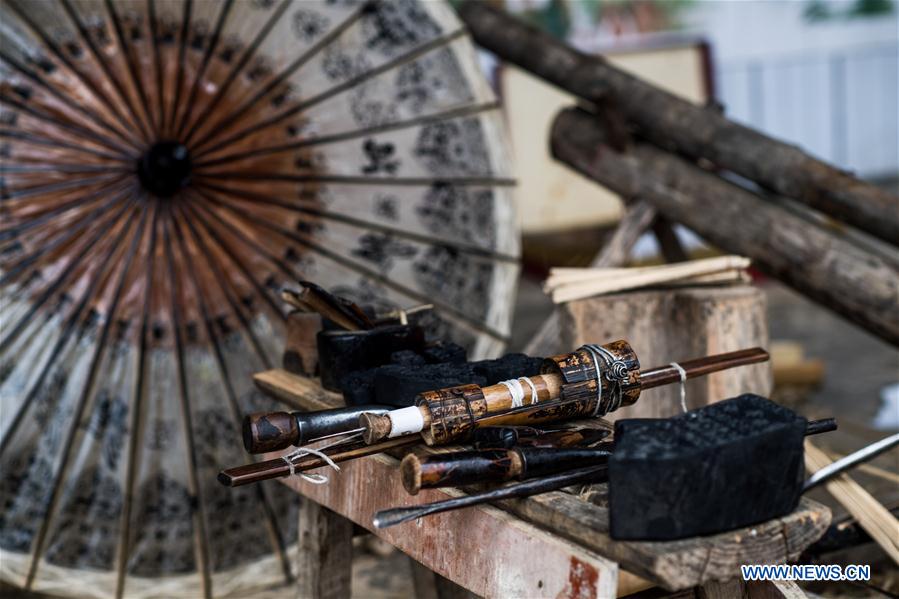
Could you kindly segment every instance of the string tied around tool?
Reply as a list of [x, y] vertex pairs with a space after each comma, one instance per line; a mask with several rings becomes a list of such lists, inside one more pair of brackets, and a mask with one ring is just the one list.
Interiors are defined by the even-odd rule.
[[512, 408], [522, 407], [525, 394], [524, 388], [520, 381], [524, 381], [530, 388], [530, 393], [529, 404], [536, 404], [539, 400], [536, 386], [529, 377], [519, 377], [521, 378], [504, 381], [499, 382], [508, 389], [512, 399]]
[[676, 369], [680, 378], [680, 401], [683, 412], [686, 413], [688, 410], [686, 402], [686, 388], [687, 372], [676, 362], [671, 362], [669, 365]]
[[[594, 417], [603, 415], [618, 409], [621, 405], [623, 394], [621, 384], [629, 378], [629, 370], [627, 365], [606, 348], [596, 344], [587, 344], [581, 347], [590, 354], [593, 362], [597, 385], [597, 397], [596, 406], [593, 413]], [[603, 377], [610, 383], [609, 393], [604, 398], [603, 389]], [[605, 368], [600, 368], [600, 363], [604, 364]]]
[[330, 467], [339, 472], [340, 468], [330, 457], [320, 450], [312, 448], [300, 448], [287, 455], [282, 457], [289, 467], [291, 476], [298, 474], [304, 480], [313, 484], [324, 484], [328, 482], [328, 477], [322, 474], [315, 474], [297, 473], [295, 470], [296, 466], [294, 460], [298, 459], [306, 455], [314, 455], [320, 458]]

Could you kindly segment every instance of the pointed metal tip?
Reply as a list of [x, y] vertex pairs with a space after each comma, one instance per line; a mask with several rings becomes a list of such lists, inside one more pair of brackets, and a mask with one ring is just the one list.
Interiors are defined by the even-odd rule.
[[418, 517], [419, 507], [412, 508], [398, 508], [383, 510], [376, 513], [373, 518], [372, 523], [376, 529], [382, 529], [397, 525], [414, 519]]

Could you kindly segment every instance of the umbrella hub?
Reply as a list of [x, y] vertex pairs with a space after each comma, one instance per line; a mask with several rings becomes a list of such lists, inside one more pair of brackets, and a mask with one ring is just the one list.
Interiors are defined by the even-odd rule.
[[191, 161], [189, 152], [186, 146], [176, 141], [161, 141], [152, 145], [138, 161], [137, 169], [139, 179], [144, 187], [156, 196], [165, 198], [170, 197], [189, 184], [191, 172]]

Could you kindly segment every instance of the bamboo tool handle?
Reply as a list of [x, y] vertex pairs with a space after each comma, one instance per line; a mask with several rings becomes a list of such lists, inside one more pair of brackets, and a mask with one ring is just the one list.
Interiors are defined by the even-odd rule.
[[[538, 389], [536, 406], [527, 402], [520, 407], [512, 407], [512, 393], [508, 386], [503, 384], [482, 388], [471, 385], [430, 392], [422, 395], [435, 397], [444, 396], [464, 400], [466, 409], [472, 426], [529, 424], [587, 416], [596, 410], [597, 384], [587, 388], [588, 393], [582, 399], [560, 400], [564, 379], [562, 374], [544, 374], [530, 378]], [[427, 444], [438, 444], [437, 436], [430, 432], [436, 424], [443, 424], [440, 418], [435, 416], [432, 409], [438, 402], [422, 401], [416, 406], [393, 411], [383, 415], [363, 415], [359, 426], [364, 429], [363, 438], [366, 443], [375, 443], [385, 438], [422, 431]], [[689, 360], [679, 363], [688, 379], [740, 366], [763, 362], [769, 359], [769, 352], [758, 347]], [[637, 379], [640, 391], [681, 381], [680, 371], [671, 364], [651, 369], [640, 371]], [[555, 413], [548, 408], [558, 409]]]
[[413, 453], [408, 454], [401, 463], [401, 476], [404, 487], [410, 495], [415, 495], [423, 488], [456, 487], [488, 482], [493, 483], [532, 478], [604, 463], [611, 454], [611, 443], [599, 448], [568, 448], [560, 446], [556, 448], [535, 448], [527, 447], [454, 452], [429, 456], [418, 456]]
[[242, 430], [244, 447], [250, 453], [255, 454], [281, 450], [293, 445], [299, 446], [349, 432], [358, 426], [360, 416], [364, 413], [386, 413], [388, 408], [378, 405], [365, 405], [308, 412], [282, 412], [256, 413], [245, 416]]
[[368, 316], [356, 305], [331, 294], [319, 286], [307, 281], [298, 281], [301, 288], [297, 290], [288, 288], [282, 289], [281, 296], [284, 301], [299, 309], [307, 311], [313, 311], [331, 320], [343, 328], [350, 331], [367, 330], [375, 327]]

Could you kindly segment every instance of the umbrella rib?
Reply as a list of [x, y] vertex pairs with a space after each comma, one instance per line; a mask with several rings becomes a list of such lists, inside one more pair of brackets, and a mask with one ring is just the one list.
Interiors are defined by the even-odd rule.
[[[99, 124], [108, 131], [115, 134], [122, 141], [136, 150], [141, 148], [125, 132], [120, 130], [101, 116], [78, 103], [73, 103], [71, 98], [67, 97], [36, 73], [7, 54], [0, 47], [0, 59], [17, 71], [47, 91], [50, 95], [64, 103], [70, 108], [90, 120]], [[96, 93], [80, 72], [69, 66], [84, 86]], [[61, 54], [55, 47], [51, 47], [51, 51], [64, 62], [68, 64]], [[114, 113], [114, 109], [109, 110]]]
[[[199, 286], [196, 264], [187, 248], [181, 226], [176, 223], [175, 228], [178, 245], [185, 258], [197, 298], [206, 331], [215, 356], [217, 366], [225, 386], [235, 430], [239, 430], [241, 425], [241, 414], [231, 377], [215, 332], [211, 325], [211, 316], [204, 295], [204, 290]], [[286, 554], [286, 549], [283, 539], [278, 533], [277, 523], [268, 503], [268, 498], [262, 491], [262, 486], [257, 484], [255, 492], [263, 504], [263, 511], [266, 516], [266, 524], [274, 544], [274, 549], [278, 553], [287, 582], [293, 580]], [[232, 303], [232, 298], [224, 283], [224, 278], [216, 276], [219, 287], [227, 297], [232, 309], [246, 331], [250, 336], [254, 345], [258, 345], [248, 324], [237, 306]], [[211, 259], [204, 246], [198, 245], [207, 263], [212, 268]], [[265, 368], [271, 368], [264, 356], [262, 361]], [[200, 239], [195, 237], [195, 242], [199, 244]]]
[[166, 116], [172, 120], [165, 119], [162, 127], [163, 137], [167, 137], [170, 131], [170, 125], [173, 125], [177, 115], [183, 83], [186, 48], [192, 10], [192, 0], [185, 0], [183, 4], [182, 23], [180, 34], [178, 56], [174, 95], [171, 107], [171, 111], [166, 111]]
[[205, 73], [212, 55], [218, 44], [222, 30], [233, 3], [233, 0], [225, 0], [223, 5], [219, 12], [216, 24], [199, 66], [194, 75], [187, 101], [184, 104], [185, 107], [179, 119], [176, 112], [177, 124], [175, 128], [174, 138], [178, 139], [182, 132], [188, 117], [191, 114], [200, 82]]
[[[238, 258], [223, 239], [212, 227], [210, 222], [206, 219], [200, 218], [198, 213], [192, 205], [186, 204], [185, 209], [198, 216], [197, 220], [203, 227], [209, 235], [228, 256], [237, 267], [252, 284], [256, 290], [282, 322], [286, 321], [286, 317], [272, 296]], [[267, 253], [259, 246], [251, 243], [239, 237], [243, 241], [256, 251], [268, 257]], [[278, 262], [276, 265], [291, 277], [295, 276], [292, 270]]]
[[113, 173], [115, 172], [99, 176], [69, 179], [55, 182], [14, 189], [5, 189], [4, 199], [7, 200], [17, 199], [30, 196], [37, 194], [50, 193], [67, 189], [73, 187], [79, 187], [93, 184], [94, 183], [110, 183], [122, 177], [121, 173]]
[[142, 124], [142, 129], [144, 124], [149, 125], [148, 136], [152, 137], [155, 127], [150, 109], [149, 104], [143, 84], [138, 75], [136, 66], [133, 57], [131, 45], [126, 42], [121, 22], [112, 2], [112, 0], [106, 0], [105, 4], [115, 31], [120, 50], [124, 58], [129, 76], [137, 94], [147, 120], [146, 124], [139, 116], [135, 110], [132, 115], [135, 120], [140, 120]]
[[152, 54], [153, 60], [154, 72], [156, 83], [156, 98], [158, 105], [158, 123], [154, 124], [156, 136], [161, 136], [165, 120], [164, 81], [161, 63], [160, 47], [158, 41], [158, 28], [157, 17], [155, 8], [155, 0], [148, 0], [147, 5], [151, 42], [153, 50]]
[[[67, 149], [118, 162], [125, 163], [127, 159], [120, 155], [109, 154], [95, 149], [56, 139], [33, 134], [32, 132], [21, 130], [2, 129], [0, 132], [0, 138], [18, 139], [31, 144]], [[98, 168], [110, 168], [106, 166], [97, 165]]]
[[[124, 499], [121, 520], [121, 529], [116, 581], [116, 598], [121, 599], [123, 595], [126, 569], [129, 553], [131, 514], [136, 476], [136, 466], [143, 415], [143, 404], [145, 396], [144, 380], [145, 376], [148, 323], [152, 294], [148, 291], [144, 296], [141, 320], [137, 362], [137, 372], [134, 389], [135, 403], [133, 407], [129, 444]], [[153, 216], [148, 234], [149, 240], [145, 269], [147, 290], [153, 289], [153, 283], [159, 209], [160, 203], [154, 202]]]
[[184, 352], [184, 342], [182, 338], [182, 320], [178, 302], [176, 286], [177, 277], [169, 228], [174, 220], [170, 206], [163, 223], [163, 244], [169, 280], [171, 282], [170, 293], [171, 309], [178, 375], [178, 386], [185, 440], [188, 451], [187, 461], [191, 490], [197, 501], [197, 510], [195, 518], [196, 529], [195, 537], [201, 565], [204, 596], [208, 599], [212, 598], [211, 572], [208, 553], [207, 518], [202, 489], [199, 483], [196, 449], [192, 435], [193, 431]]
[[[115, 289], [110, 307], [89, 366], [88, 373], [74, 412], [72, 421], [63, 443], [63, 451], [59, 467], [53, 480], [52, 489], [38, 534], [25, 584], [26, 589], [30, 589], [34, 581], [46, 543], [46, 538], [55, 514], [59, 506], [60, 492], [63, 482], [66, 478], [68, 465], [76, 437], [96, 379], [98, 368], [106, 350], [106, 342], [110, 329], [115, 321], [113, 317], [118, 308], [129, 270], [132, 264], [140, 238], [140, 234], [135, 234], [127, 251]], [[132, 228], [132, 223], [126, 220], [121, 232], [106, 257], [107, 264], [112, 258], [126, 235]], [[96, 285], [103, 279], [99, 268], [84, 298], [88, 298], [94, 293]], [[136, 229], [141, 230], [146, 219], [147, 209], [145, 203], [141, 210], [141, 219]]]
[[426, 124], [470, 116], [500, 108], [500, 103], [496, 101], [482, 103], [453, 108], [443, 112], [425, 116], [420, 116], [405, 120], [341, 133], [316, 137], [293, 143], [265, 148], [258, 148], [231, 154], [210, 160], [197, 162], [196, 168], [213, 166], [254, 157], [345, 141], [365, 136], [404, 129]]
[[517, 257], [474, 246], [438, 239], [430, 235], [416, 233], [412, 231], [383, 225], [376, 223], [333, 212], [307, 207], [281, 200], [275, 197], [233, 190], [205, 182], [202, 187], [219, 192], [219, 193], [273, 206], [284, 208], [292, 211], [315, 216], [349, 225], [357, 228], [376, 231], [392, 235], [422, 244], [443, 247], [489, 259], [513, 263], [519, 263]]
[[[0, 455], [4, 454], [9, 444], [42, 383], [49, 372], [62, 349], [75, 328], [78, 318], [89, 300], [93, 285], [100, 275], [95, 273], [87, 291], [83, 295], [78, 305], [69, 317], [63, 328], [63, 332], [50, 353], [50, 356], [24, 400], [13, 417], [11, 424], [8, 428], [5, 435], [0, 441]], [[13, 331], [0, 344], [0, 354], [7, 349], [11, 339], [15, 339], [27, 323], [33, 313], [41, 306], [57, 287], [63, 283], [72, 272], [73, 268], [69, 267], [64, 275], [53, 284], [29, 310], [25, 317], [21, 319]], [[95, 242], [107, 229], [101, 228], [97, 235], [89, 243]], [[73, 266], [84, 256], [87, 249], [73, 261]], [[124, 206], [117, 216], [121, 215], [124, 211]]]
[[[189, 219], [186, 212], [182, 210], [186, 224], [196, 245], [203, 255], [206, 262], [214, 273], [214, 278], [225, 296], [226, 300], [249, 338], [259, 359], [266, 370], [271, 368], [271, 362], [263, 350], [255, 334], [252, 329], [249, 321], [241, 308], [233, 290], [230, 285], [225, 284], [228, 278], [209, 247], [202, 238], [195, 226]], [[283, 316], [282, 312], [278, 311], [279, 316]]]
[[[414, 290], [387, 276], [361, 265], [356, 262], [329, 250], [324, 248], [320, 245], [257, 217], [257, 216], [222, 202], [221, 206], [240, 216], [299, 244], [338, 264], [391, 288], [400, 293], [419, 303], [431, 303], [443, 311], [467, 323], [471, 327], [499, 340], [508, 341], [507, 336], [455, 308], [441, 301]], [[197, 190], [200, 197], [212, 204], [217, 204], [216, 200], [207, 194]]]
[[[0, 242], [8, 239], [12, 239], [27, 230], [44, 223], [48, 220], [57, 216], [69, 210], [94, 201], [106, 194], [113, 185], [105, 185], [91, 194], [83, 197], [78, 197], [59, 205], [47, 212], [40, 213], [29, 218], [21, 219], [15, 224], [9, 227], [0, 228]], [[75, 221], [87, 219], [93, 216], [90, 211]], [[70, 229], [73, 223], [69, 223], [69, 226], [65, 229]]]
[[89, 139], [111, 150], [118, 152], [118, 159], [123, 161], [128, 160], [134, 160], [137, 156], [124, 146], [118, 144], [115, 140], [73, 122], [66, 122], [51, 115], [37, 110], [28, 105], [13, 99], [5, 94], [0, 94], [0, 101], [8, 104], [17, 110], [27, 113], [36, 119]]
[[[23, 270], [34, 264], [40, 257], [76, 237], [82, 229], [86, 228], [95, 223], [95, 216], [87, 211], [63, 230], [61, 234], [48, 243], [43, 243], [38, 250], [19, 259], [14, 266], [8, 268], [0, 277], [0, 287], [15, 280]], [[124, 190], [119, 196], [111, 198], [103, 205], [102, 210], [106, 210], [124, 195]], [[101, 188], [95, 195], [107, 190]], [[7, 235], [9, 230], [4, 230], [2, 234]], [[5, 341], [0, 345], [0, 349], [4, 348]], [[91, 245], [87, 245], [84, 250], [85, 253]]]
[[[282, 2], [251, 43], [243, 53], [241, 57], [229, 71], [221, 86], [217, 90], [211, 101], [207, 105], [204, 111], [205, 114], [211, 114], [240, 73], [280, 19], [292, 0], [282, 0]], [[184, 125], [191, 124], [184, 136], [185, 143], [190, 141], [203, 120], [198, 118], [191, 121], [186, 121]]]
[[249, 126], [225, 139], [220, 141], [210, 148], [204, 149], [209, 137], [215, 140], [216, 134], [225, 131], [224, 127], [216, 127], [212, 133], [196, 144], [195, 158], [200, 158], [214, 151], [216, 147], [223, 147], [240, 140], [247, 136], [277, 124], [338, 94], [355, 87], [385, 72], [412, 61], [428, 52], [447, 45], [465, 34], [465, 29], [459, 29], [438, 37], [398, 57], [335, 86], [323, 91], [307, 100], [297, 103], [294, 107], [261, 122]]
[[[258, 102], [316, 55], [325, 47], [338, 37], [360, 18], [366, 9], [367, 3], [363, 2], [354, 12], [310, 47], [272, 79], [260, 90], [238, 108], [224, 116], [211, 126], [206, 134], [193, 144], [194, 149], [202, 148], [204, 144], [213, 139], [222, 131], [234, 123]], [[191, 138], [187, 137], [185, 143], [190, 143]]]
[[149, 142], [149, 133], [144, 127], [144, 123], [137, 116], [137, 112], [132, 104], [131, 99], [123, 88], [120, 81], [113, 74], [108, 63], [106, 62], [71, 5], [70, 0], [60, 0], [61, 3], [68, 17], [79, 33], [83, 41], [88, 48], [115, 91], [124, 105], [134, 118], [132, 121], [132, 126], [137, 126], [143, 137], [144, 142]]

